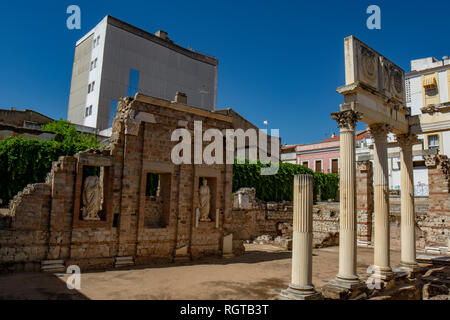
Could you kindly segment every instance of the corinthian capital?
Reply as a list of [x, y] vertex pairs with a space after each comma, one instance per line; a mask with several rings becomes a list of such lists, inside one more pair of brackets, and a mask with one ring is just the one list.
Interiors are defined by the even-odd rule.
[[380, 123], [376, 123], [378, 124], [373, 124], [369, 126], [369, 130], [371, 135], [375, 138], [380, 137], [386, 137], [387, 133], [391, 130], [391, 127], [389, 125]]
[[416, 135], [414, 134], [397, 134], [396, 137], [396, 139], [400, 146], [410, 146], [418, 142], [419, 141]]
[[332, 119], [337, 121], [339, 129], [340, 128], [355, 130], [354, 129], [358, 120], [361, 119], [361, 113], [353, 110], [346, 110], [344, 111], [331, 113], [331, 115]]

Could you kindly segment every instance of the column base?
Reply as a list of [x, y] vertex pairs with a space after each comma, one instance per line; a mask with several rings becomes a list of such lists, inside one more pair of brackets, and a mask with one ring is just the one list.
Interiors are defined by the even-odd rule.
[[420, 269], [420, 265], [419, 267], [418, 263], [410, 263], [400, 262], [400, 264], [395, 268], [400, 269], [406, 271], [418, 271]]
[[373, 268], [374, 272], [370, 275], [372, 278], [376, 278], [379, 279], [383, 281], [387, 281], [391, 280], [395, 277], [395, 273], [393, 272], [391, 268], [383, 268], [375, 266], [373, 266], [374, 270]]
[[418, 272], [419, 272], [424, 268], [420, 267], [417, 263], [402, 263], [401, 261], [401, 263], [393, 268], [393, 272], [397, 274], [398, 275], [402, 273], [408, 274], [407, 275], [408, 277], [412, 277], [413, 276]]
[[329, 282], [330, 283], [322, 287], [322, 294], [325, 299], [341, 300], [359, 299], [361, 296], [365, 297], [366, 285], [357, 278], [355, 279], [344, 279], [337, 277]]
[[351, 290], [363, 287], [365, 287], [364, 283], [361, 282], [357, 276], [350, 278], [348, 278], [337, 275], [336, 278], [330, 281], [330, 285], [346, 289], [350, 289]]
[[321, 294], [315, 291], [314, 287], [312, 286], [307, 286], [301, 287], [293, 285], [295, 284], [290, 284], [288, 288], [284, 290], [281, 291], [279, 299], [284, 300], [321, 300], [323, 299]]

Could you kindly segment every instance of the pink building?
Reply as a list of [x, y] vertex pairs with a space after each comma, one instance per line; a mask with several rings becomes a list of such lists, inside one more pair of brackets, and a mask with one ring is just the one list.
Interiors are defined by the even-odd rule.
[[332, 172], [337, 173], [339, 172], [339, 136], [333, 136], [329, 138], [317, 143], [296, 146], [297, 164], [306, 166], [314, 171], [320, 171], [326, 173]]
[[[306, 166], [314, 171], [320, 171], [326, 173], [339, 173], [340, 164], [339, 161], [339, 156], [340, 136], [333, 136], [317, 143], [301, 145], [297, 145], [295, 149], [296, 151], [296, 162], [297, 164]], [[362, 131], [355, 137], [356, 145], [360, 141], [371, 137], [367, 131]]]

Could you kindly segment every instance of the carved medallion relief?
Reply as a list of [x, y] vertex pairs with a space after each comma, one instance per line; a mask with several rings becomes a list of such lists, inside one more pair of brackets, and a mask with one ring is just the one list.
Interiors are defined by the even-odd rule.
[[400, 103], [404, 103], [405, 99], [404, 78], [404, 71], [386, 58], [361, 43], [358, 43], [357, 48], [357, 55], [359, 75], [357, 80], [362, 83], [371, 87], [388, 98], [393, 98]]

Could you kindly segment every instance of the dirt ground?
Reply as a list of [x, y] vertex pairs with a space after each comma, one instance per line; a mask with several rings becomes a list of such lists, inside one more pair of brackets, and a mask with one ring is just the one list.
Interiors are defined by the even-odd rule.
[[[169, 299], [273, 299], [278, 296], [280, 289], [285, 289], [290, 281], [291, 265], [291, 253], [271, 245], [262, 245], [246, 244], [246, 253], [241, 256], [227, 259], [215, 258], [207, 258], [193, 262], [178, 264], [162, 265], [139, 268], [81, 273], [81, 290], [68, 290], [65, 281], [69, 275], [62, 274], [30, 273], [6, 274], [0, 275], [0, 299], [156, 299], [160, 300]], [[313, 250], [313, 282], [316, 288], [320, 288], [336, 275], [338, 268], [338, 247], [325, 248]], [[358, 272], [364, 273], [373, 260], [373, 249], [365, 248], [358, 248]], [[391, 265], [398, 265], [400, 258], [400, 251], [391, 251]]]

